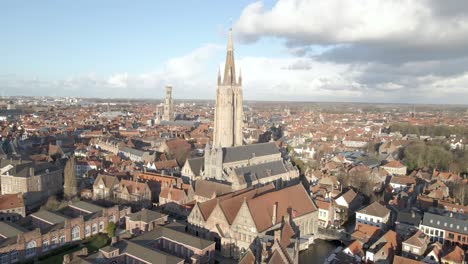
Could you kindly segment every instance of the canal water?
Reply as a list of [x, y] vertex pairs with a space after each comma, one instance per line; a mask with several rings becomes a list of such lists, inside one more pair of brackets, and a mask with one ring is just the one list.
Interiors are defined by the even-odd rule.
[[328, 241], [316, 239], [312, 245], [306, 250], [300, 252], [299, 259], [299, 264], [323, 264], [326, 259], [337, 247], [341, 246], [341, 242], [337, 241]]

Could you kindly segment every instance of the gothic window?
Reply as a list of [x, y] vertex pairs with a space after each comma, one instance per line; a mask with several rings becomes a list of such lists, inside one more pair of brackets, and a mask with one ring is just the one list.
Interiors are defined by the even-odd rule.
[[97, 224], [95, 223], [93, 224], [92, 225], [92, 234], [96, 234], [97, 232]]
[[89, 235], [91, 231], [91, 230], [90, 226], [86, 226], [85, 229], [85, 236], [89, 236]]
[[28, 242], [26, 246], [26, 257], [31, 257], [35, 255], [36, 255], [36, 242], [33, 240], [32, 240]]
[[66, 236], [62, 235], [60, 237], [60, 245], [63, 245], [65, 242], [65, 237]]
[[43, 251], [47, 251], [49, 246], [49, 241], [47, 240], [43, 240], [42, 245], [42, 249]]
[[57, 246], [58, 242], [58, 241], [57, 237], [54, 236], [51, 240], [51, 247], [55, 248]]
[[72, 230], [72, 239], [73, 241], [81, 239], [80, 238], [80, 230], [79, 226], [75, 225]]

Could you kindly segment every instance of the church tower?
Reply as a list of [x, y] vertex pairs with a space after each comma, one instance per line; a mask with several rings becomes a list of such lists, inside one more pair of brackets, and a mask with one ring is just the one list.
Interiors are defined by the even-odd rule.
[[214, 135], [213, 148], [239, 146], [243, 144], [243, 136], [242, 132], [243, 122], [243, 107], [242, 84], [241, 73], [237, 79], [236, 76], [233, 43], [232, 38], [232, 30], [230, 30], [229, 35], [224, 72], [223, 78], [218, 70], [218, 84], [215, 108]]
[[162, 119], [166, 121], [173, 121], [173, 107], [172, 90], [172, 86], [166, 86], [165, 91], [166, 91], [165, 95], [164, 104], [163, 118]]

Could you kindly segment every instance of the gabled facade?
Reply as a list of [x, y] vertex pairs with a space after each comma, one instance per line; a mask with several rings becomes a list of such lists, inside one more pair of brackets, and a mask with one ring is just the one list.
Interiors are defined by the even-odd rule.
[[263, 236], [281, 227], [281, 223], [285, 217], [290, 216], [292, 222], [299, 232], [300, 236], [306, 236], [317, 232], [318, 210], [301, 184], [296, 185], [279, 190], [275, 190], [274, 186], [270, 184], [253, 190], [246, 190], [228, 194], [219, 197], [202, 203], [197, 203], [188, 217], [189, 228], [192, 233], [205, 237], [210, 237], [217, 241], [217, 248], [224, 256], [238, 259], [248, 248], [255, 247], [257, 238]]

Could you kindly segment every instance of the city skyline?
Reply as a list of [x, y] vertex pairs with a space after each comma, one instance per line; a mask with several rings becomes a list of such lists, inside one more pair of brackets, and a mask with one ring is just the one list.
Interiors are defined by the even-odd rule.
[[[237, 69], [242, 68], [245, 100], [297, 101], [465, 104], [468, 92], [468, 4], [457, 1], [448, 1], [442, 5], [436, 1], [386, 1], [379, 4], [374, 1], [364, 1], [360, 7], [345, 1], [305, 1], [281, 0], [273, 1], [222, 3], [207, 1], [200, 3], [173, 2], [169, 4], [143, 2], [137, 6], [122, 2], [85, 2], [66, 4], [49, 1], [24, 3], [12, 2], [3, 3], [0, 19], [0, 33], [8, 39], [0, 47], [0, 56], [6, 59], [0, 68], [0, 92], [2, 96], [24, 95], [41, 96], [62, 96], [112, 98], [139, 98], [158, 99], [163, 97], [165, 85], [173, 85], [175, 99], [211, 99], [215, 97], [217, 70], [223, 65], [224, 45], [228, 29], [233, 27]], [[80, 16], [84, 11], [88, 16]]]

